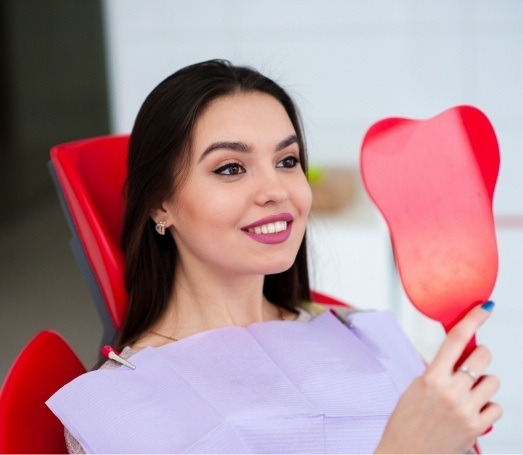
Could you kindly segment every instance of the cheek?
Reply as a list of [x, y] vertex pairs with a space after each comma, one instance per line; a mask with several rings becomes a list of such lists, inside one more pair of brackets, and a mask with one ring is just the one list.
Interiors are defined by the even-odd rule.
[[312, 191], [309, 184], [304, 176], [299, 182], [297, 182], [294, 188], [294, 199], [298, 209], [303, 216], [308, 217], [311, 208], [312, 202]]
[[213, 189], [208, 191], [202, 192], [196, 197], [192, 197], [190, 201], [188, 199], [183, 207], [183, 215], [185, 223], [192, 230], [208, 230], [228, 226], [238, 218], [238, 210], [239, 204], [234, 199], [231, 194], [224, 194], [218, 190]]

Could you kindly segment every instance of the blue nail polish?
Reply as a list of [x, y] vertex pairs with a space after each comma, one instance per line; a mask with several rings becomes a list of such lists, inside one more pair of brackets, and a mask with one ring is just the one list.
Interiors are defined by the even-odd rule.
[[489, 312], [494, 308], [495, 304], [494, 302], [489, 300], [481, 305], [481, 308], [486, 311]]

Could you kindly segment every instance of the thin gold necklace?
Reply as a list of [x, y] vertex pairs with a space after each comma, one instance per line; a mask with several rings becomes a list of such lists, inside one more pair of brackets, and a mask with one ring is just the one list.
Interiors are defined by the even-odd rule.
[[175, 338], [152, 330], [149, 330], [145, 332], [147, 333], [159, 336], [172, 341], [177, 341], [179, 340]]
[[[171, 336], [160, 333], [156, 331], [150, 330], [149, 330], [145, 332], [151, 334], [173, 341], [178, 341], [180, 340]], [[278, 310], [278, 315], [280, 320], [285, 320], [284, 317], [284, 313], [282, 308], [277, 306]]]

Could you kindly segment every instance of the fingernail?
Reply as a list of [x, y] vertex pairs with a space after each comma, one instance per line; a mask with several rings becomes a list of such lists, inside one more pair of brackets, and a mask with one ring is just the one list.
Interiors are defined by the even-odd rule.
[[495, 304], [494, 302], [489, 300], [481, 305], [481, 308], [486, 311], [489, 312], [494, 308]]

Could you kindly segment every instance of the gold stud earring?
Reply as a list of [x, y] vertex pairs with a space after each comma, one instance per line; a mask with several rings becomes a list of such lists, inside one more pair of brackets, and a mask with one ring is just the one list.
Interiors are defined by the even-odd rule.
[[159, 235], [165, 235], [165, 221], [161, 221], [157, 223], [155, 227], [156, 231]]

